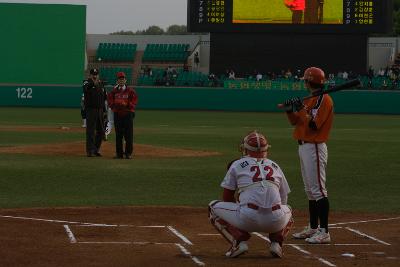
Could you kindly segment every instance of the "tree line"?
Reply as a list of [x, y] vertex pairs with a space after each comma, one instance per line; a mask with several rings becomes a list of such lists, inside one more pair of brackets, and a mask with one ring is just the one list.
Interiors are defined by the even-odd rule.
[[111, 33], [109, 34], [114, 35], [183, 35], [192, 34], [187, 31], [187, 26], [185, 25], [171, 25], [165, 30], [158, 26], [153, 25], [144, 30], [139, 30], [134, 32], [132, 31], [123, 31], [123, 30]]

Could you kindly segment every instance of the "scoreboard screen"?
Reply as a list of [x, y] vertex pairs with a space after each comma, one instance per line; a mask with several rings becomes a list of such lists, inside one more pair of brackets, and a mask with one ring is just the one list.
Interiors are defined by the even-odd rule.
[[391, 0], [188, 0], [188, 30], [192, 32], [280, 32], [307, 33], [384, 33], [389, 31], [392, 23], [392, 15], [393, 5]]

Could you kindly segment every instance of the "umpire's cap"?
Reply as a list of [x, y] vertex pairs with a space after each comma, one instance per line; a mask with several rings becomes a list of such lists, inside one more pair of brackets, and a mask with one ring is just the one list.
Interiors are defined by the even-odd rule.
[[93, 75], [98, 75], [99, 71], [98, 73], [98, 69], [94, 68], [90, 70], [90, 74]]

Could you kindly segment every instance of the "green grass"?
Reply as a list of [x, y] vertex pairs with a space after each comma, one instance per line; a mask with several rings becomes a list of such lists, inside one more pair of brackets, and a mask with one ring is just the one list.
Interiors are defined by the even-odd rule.
[[[278, 163], [284, 171], [292, 190], [288, 200], [294, 208], [303, 209], [307, 208], [307, 202], [303, 188], [297, 152], [297, 144], [291, 137], [292, 131], [284, 114], [223, 112], [165, 111], [144, 111], [138, 110], [135, 122], [135, 143], [167, 147], [214, 151], [221, 152], [220, 156], [181, 158], [135, 158], [131, 161], [99, 158], [13, 154], [0, 153], [0, 208], [29, 207], [67, 206], [154, 205], [173, 205], [204, 206], [211, 200], [219, 198], [222, 190], [219, 185], [225, 173], [226, 162], [239, 156], [237, 147], [242, 136], [250, 130], [257, 129], [265, 133], [272, 146], [270, 158]], [[329, 156], [327, 182], [330, 201], [332, 210], [345, 211], [386, 212], [399, 213], [400, 171], [399, 153], [400, 149], [400, 116], [354, 115], [336, 115], [330, 141], [328, 142]], [[0, 125], [31, 125], [47, 127], [80, 126], [79, 110], [67, 109], [0, 108], [1, 116]], [[84, 133], [73, 133], [0, 131], [0, 146], [52, 143], [57, 142], [84, 141]], [[110, 142], [114, 142], [112, 134]]]
[[[243, 20], [251, 22], [255, 22], [260, 21], [267, 23], [273, 23], [277, 21], [284, 21], [291, 22], [292, 12], [284, 4], [283, 0], [274, 1], [256, 0], [233, 0], [233, 20]], [[338, 23], [338, 21], [343, 21], [343, 0], [330, 0], [324, 2], [324, 23]]]

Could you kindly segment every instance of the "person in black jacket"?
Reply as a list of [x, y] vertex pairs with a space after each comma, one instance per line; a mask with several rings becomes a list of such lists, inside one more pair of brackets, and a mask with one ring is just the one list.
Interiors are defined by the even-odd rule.
[[104, 117], [106, 94], [103, 84], [100, 80], [98, 76], [98, 69], [90, 69], [90, 77], [84, 81], [83, 86], [84, 98], [84, 102], [86, 117], [86, 152], [88, 157], [101, 157], [100, 150], [101, 144], [105, 134], [104, 129]]

